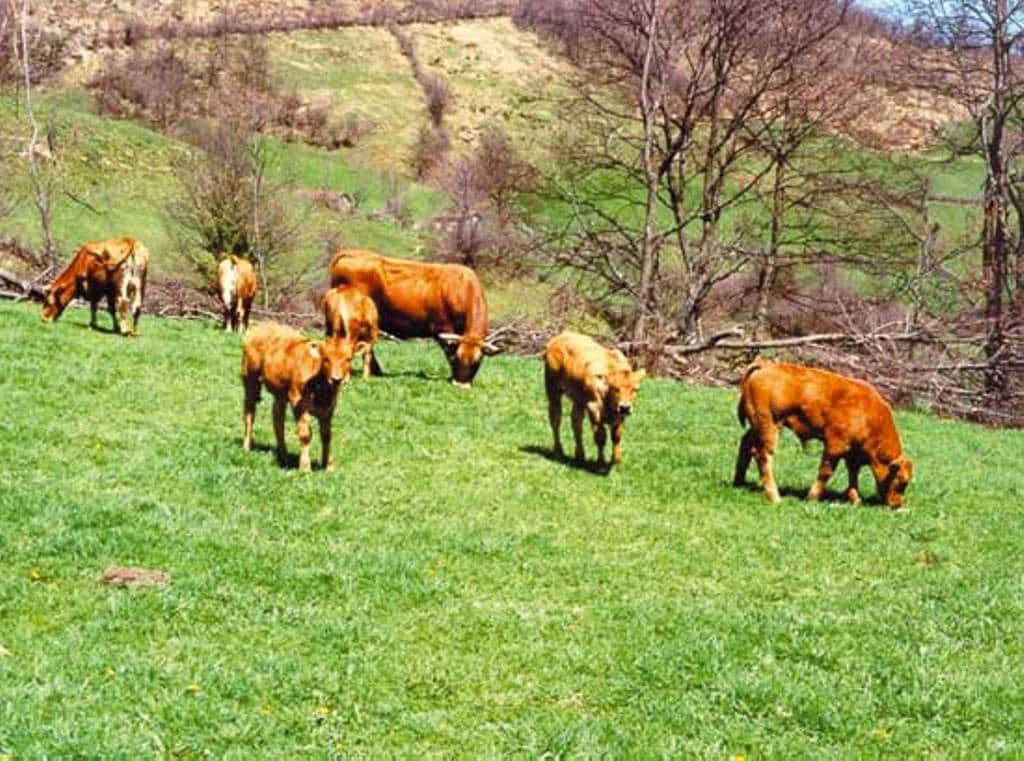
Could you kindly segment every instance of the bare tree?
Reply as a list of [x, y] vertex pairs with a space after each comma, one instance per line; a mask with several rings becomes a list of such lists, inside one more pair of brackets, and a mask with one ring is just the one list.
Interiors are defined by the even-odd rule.
[[583, 136], [565, 147], [563, 173], [555, 185], [573, 222], [564, 230], [561, 260], [603, 280], [607, 296], [623, 305], [634, 341], [643, 340], [652, 310], [672, 318], [689, 341], [699, 339], [704, 305], [714, 286], [747, 265], [752, 255], [741, 230], [721, 225], [723, 215], [753, 201], [753, 192], [772, 172], [775, 158], [761, 154], [762, 137], [777, 129], [784, 112], [766, 106], [791, 87], [801, 62], [829, 44], [844, 22], [848, 3], [818, 0], [794, 4], [773, 0], [630, 0], [581, 0], [578, 12], [580, 77], [569, 117]]
[[505, 133], [493, 124], [483, 130], [478, 144], [471, 154], [446, 158], [432, 175], [451, 202], [451, 207], [438, 215], [434, 222], [445, 234], [439, 246], [445, 255], [469, 266], [480, 265], [478, 256], [483, 249], [504, 259], [504, 254], [518, 247], [518, 239], [513, 222], [523, 214], [519, 199], [535, 185], [537, 171], [521, 156]]
[[298, 244], [301, 224], [285, 201], [283, 185], [271, 181], [268, 175], [276, 159], [266, 140], [256, 135], [247, 135], [225, 126], [217, 126], [196, 134], [194, 140], [199, 150], [177, 171], [181, 194], [168, 205], [165, 218], [181, 249], [208, 286], [215, 282], [216, 262], [224, 254], [236, 254], [253, 260], [262, 281], [265, 306], [291, 287], [295, 279], [287, 258]]
[[[1013, 170], [1024, 156], [1024, 141], [1021, 137], [1021, 100], [1024, 95], [1024, 67], [1021, 56], [1024, 39], [1024, 3], [1019, 0], [907, 0], [906, 11], [913, 16], [921, 44], [915, 54], [915, 71], [927, 77], [925, 84], [956, 100], [967, 110], [974, 128], [974, 148], [984, 161], [986, 173], [983, 199], [984, 209], [980, 243], [985, 329], [984, 352], [989, 366], [985, 378], [987, 391], [998, 396], [1007, 393], [1009, 379], [1005, 362], [1013, 355], [1008, 322], [1010, 305], [1019, 298], [1020, 282], [1015, 282], [1015, 270], [1024, 276], [1024, 216], [1024, 175]], [[1012, 214], [1017, 214], [1017, 232], [1012, 229]]]
[[47, 269], [55, 267], [58, 260], [58, 249], [53, 233], [52, 205], [51, 201], [55, 178], [40, 164], [45, 156], [52, 157], [53, 133], [51, 128], [46, 134], [48, 146], [44, 149], [41, 143], [41, 130], [34, 111], [32, 96], [31, 47], [28, 28], [29, 0], [9, 0], [9, 15], [5, 18], [15, 36], [12, 47], [20, 72], [24, 111], [30, 133], [26, 141], [23, 155], [28, 167], [33, 193], [33, 200], [38, 213], [43, 244], [42, 260]]

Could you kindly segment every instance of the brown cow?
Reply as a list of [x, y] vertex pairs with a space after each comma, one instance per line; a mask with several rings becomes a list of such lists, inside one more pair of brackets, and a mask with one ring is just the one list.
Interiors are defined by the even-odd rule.
[[487, 307], [479, 281], [474, 271], [461, 265], [419, 262], [385, 257], [370, 251], [342, 250], [333, 259], [330, 268], [331, 286], [349, 285], [356, 288], [374, 300], [379, 313], [380, 329], [400, 338], [435, 338], [443, 348], [452, 373], [451, 381], [466, 388], [472, 383], [484, 356], [498, 353], [500, 349], [487, 340], [488, 322]]
[[378, 312], [374, 302], [361, 291], [351, 287], [330, 288], [324, 298], [325, 332], [328, 337], [339, 337], [348, 339], [360, 348], [359, 352], [362, 357], [362, 376], [367, 379], [371, 374], [380, 375], [380, 369], [374, 354], [374, 349], [379, 333], [379, 321]]
[[809, 500], [819, 500], [839, 460], [845, 459], [849, 476], [848, 498], [854, 503], [859, 503], [858, 472], [866, 464], [875, 476], [880, 497], [893, 509], [901, 507], [913, 470], [912, 462], [903, 452], [890, 407], [873, 386], [865, 382], [848, 378], [826, 371], [797, 365], [757, 360], [746, 369], [740, 383], [741, 395], [737, 412], [741, 425], [749, 420], [750, 428], [741, 439], [734, 480], [735, 486], [743, 485], [750, 460], [756, 459], [764, 488], [773, 503], [781, 501], [771, 466], [780, 425], [791, 429], [802, 442], [815, 438], [824, 442], [824, 451], [817, 478], [807, 495]]
[[144, 296], [149, 253], [137, 239], [126, 237], [112, 240], [85, 243], [78, 250], [70, 263], [53, 281], [45, 294], [42, 317], [47, 323], [57, 320], [76, 295], [90, 302], [90, 326], [96, 328], [97, 303], [105, 297], [115, 331], [136, 335]]
[[333, 469], [333, 460], [330, 455], [331, 425], [339, 387], [349, 376], [353, 351], [353, 343], [344, 339], [313, 341], [288, 327], [272, 323], [260, 323], [247, 332], [243, 342], [242, 381], [245, 393], [243, 449], [251, 450], [253, 434], [253, 421], [262, 383], [274, 398], [273, 415], [278, 461], [283, 464], [286, 459], [284, 419], [286, 405], [290, 404], [294, 413], [300, 448], [299, 468], [304, 471], [311, 470], [309, 450], [311, 435], [309, 414], [319, 419], [322, 467], [328, 470]]
[[244, 331], [249, 325], [251, 306], [258, 290], [258, 281], [254, 267], [248, 259], [234, 255], [230, 255], [219, 261], [217, 269], [217, 292], [223, 308], [223, 326], [225, 331], [237, 332], [240, 328]]
[[626, 357], [616, 349], [606, 349], [589, 337], [581, 334], [565, 331], [552, 339], [547, 346], [545, 354], [545, 383], [549, 406], [549, 419], [553, 435], [555, 456], [564, 457], [560, 436], [563, 394], [568, 395], [573, 403], [571, 419], [575, 445], [575, 460], [582, 463], [584, 457], [582, 430], [584, 413], [589, 417], [598, 449], [598, 464], [604, 466], [605, 427], [610, 426], [613, 444], [612, 465], [620, 464], [622, 458], [621, 445], [625, 419], [631, 412], [640, 383], [646, 375], [645, 370], [633, 371]]

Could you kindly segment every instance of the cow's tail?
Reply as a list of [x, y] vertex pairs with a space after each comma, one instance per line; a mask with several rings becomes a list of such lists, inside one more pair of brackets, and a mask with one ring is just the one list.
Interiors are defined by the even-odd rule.
[[745, 385], [747, 381], [753, 374], [764, 366], [760, 358], [754, 360], [745, 370], [738, 382], [741, 394], [737, 407], [737, 418], [741, 426], [746, 426], [748, 422], [748, 418], [745, 409], [744, 401], [745, 391]]

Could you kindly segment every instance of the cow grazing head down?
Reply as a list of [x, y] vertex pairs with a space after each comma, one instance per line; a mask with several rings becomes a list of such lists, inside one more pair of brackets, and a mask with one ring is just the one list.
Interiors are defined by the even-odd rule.
[[463, 387], [469, 387], [480, 367], [484, 356], [492, 356], [501, 352], [500, 348], [487, 339], [473, 338], [451, 333], [441, 333], [438, 337], [452, 372], [451, 380], [453, 384]]
[[905, 492], [913, 476], [913, 462], [905, 455], [901, 455], [888, 465], [884, 477], [878, 480], [880, 495], [887, 505], [894, 509], [902, 508]]
[[42, 313], [42, 321], [49, 323], [56, 321], [61, 315], [64, 310], [74, 297], [75, 285], [66, 283], [62, 284], [54, 283], [47, 291], [44, 298]]

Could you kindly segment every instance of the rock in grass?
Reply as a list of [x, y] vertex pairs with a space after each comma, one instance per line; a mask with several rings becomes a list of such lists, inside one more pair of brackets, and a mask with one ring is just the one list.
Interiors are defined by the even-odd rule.
[[110, 567], [104, 571], [101, 581], [107, 584], [126, 587], [139, 586], [161, 586], [167, 584], [170, 580], [170, 576], [167, 572], [151, 569], [127, 567]]

